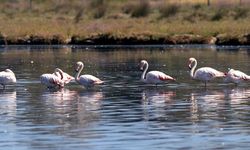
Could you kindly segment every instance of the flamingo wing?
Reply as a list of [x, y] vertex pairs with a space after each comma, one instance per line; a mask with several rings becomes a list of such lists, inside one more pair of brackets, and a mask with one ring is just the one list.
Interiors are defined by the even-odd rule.
[[175, 80], [174, 78], [170, 76], [165, 74], [165, 73], [158, 71], [151, 71], [147, 73], [146, 78], [147, 82], [150, 83], [160, 83], [165, 81], [174, 80]]
[[61, 79], [57, 76], [53, 74], [44, 74], [40, 76], [40, 80], [42, 84], [46, 85], [48, 87], [54, 87], [58, 86], [60, 87], [64, 87], [64, 84]]
[[224, 73], [209, 67], [204, 67], [197, 69], [197, 71], [195, 73], [195, 78], [201, 80], [208, 81], [214, 78], [219, 77], [224, 77], [225, 75]]
[[64, 82], [66, 84], [72, 81], [73, 79], [74, 81], [74, 77], [73, 77], [67, 73], [65, 72], [63, 72], [63, 79], [62, 79]]
[[62, 72], [62, 77], [61, 74], [58, 72], [54, 72], [53, 75], [55, 75], [59, 77], [60, 79], [61, 77], [61, 80], [65, 83], [63, 84], [67, 84], [73, 80], [74, 80], [74, 77], [73, 77], [67, 73], [66, 72]]
[[95, 76], [86, 74], [87, 75], [81, 75], [79, 80], [80, 84], [84, 85], [85, 87], [89, 87], [94, 86], [94, 85], [103, 83], [103, 81], [96, 77]]
[[231, 73], [232, 78], [244, 80], [250, 80], [250, 77], [246, 74], [238, 70], [234, 70], [232, 68], [229, 72], [230, 75]]

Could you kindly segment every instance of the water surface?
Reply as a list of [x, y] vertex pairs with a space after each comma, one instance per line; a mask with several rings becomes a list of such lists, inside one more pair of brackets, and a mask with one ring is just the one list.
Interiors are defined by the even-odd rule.
[[[202, 83], [190, 79], [188, 71], [188, 57], [194, 57], [198, 59], [198, 67], [210, 66], [226, 73], [228, 67], [241, 70], [250, 75], [249, 65], [250, 61], [250, 47], [221, 47], [195, 46], [187, 46], [165, 47], [160, 46], [148, 47], [144, 46], [134, 47], [94, 47], [28, 47], [24, 46], [14, 47], [5, 47], [0, 50], [0, 69], [11, 68], [15, 73], [18, 81], [16, 85], [7, 86], [7, 89], [0, 91], [0, 137], [0, 148], [5, 149], [106, 149], [113, 150], [120, 149], [129, 150], [152, 149], [248, 149], [250, 137], [250, 92], [249, 83], [238, 86], [224, 83], [219, 79], [209, 83], [206, 89]], [[73, 64], [78, 61], [82, 61], [86, 64], [83, 73], [95, 75], [106, 83], [93, 89], [87, 90], [75, 83], [71, 83], [61, 90], [49, 90], [40, 84], [39, 76], [44, 73], [51, 73], [57, 67], [74, 76]], [[155, 86], [142, 84], [139, 80], [141, 74], [138, 65], [141, 59], [146, 59], [149, 63], [149, 70], [159, 70], [178, 79], [178, 83], [172, 83]]]

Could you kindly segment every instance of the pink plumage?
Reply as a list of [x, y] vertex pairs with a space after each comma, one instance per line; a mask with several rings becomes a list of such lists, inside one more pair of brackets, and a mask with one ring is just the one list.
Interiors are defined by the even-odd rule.
[[73, 77], [66, 73], [61, 70], [62, 69], [56, 68], [53, 74], [47, 73], [40, 76], [40, 80], [42, 84], [43, 84], [49, 88], [57, 88], [55, 87], [63, 88], [65, 84], [69, 83], [70, 81], [74, 79]]
[[174, 78], [170, 76], [165, 74], [165, 73], [158, 71], [151, 71], [146, 74], [146, 73], [148, 69], [148, 62], [146, 60], [142, 60], [140, 63], [140, 69], [143, 70], [144, 70], [141, 76], [141, 81], [143, 81], [145, 83], [155, 84], [162, 83], [170, 81], [175, 81], [175, 79]]
[[225, 80], [227, 82], [232, 82], [238, 84], [245, 81], [250, 81], [250, 76], [238, 70], [230, 69], [229, 70], [226, 75]]
[[81, 85], [82, 85], [86, 88], [90, 88], [94, 86], [95, 85], [102, 84], [103, 82], [103, 81], [96, 77], [92, 75], [87, 75], [89, 74], [81, 75], [80, 77], [80, 74], [83, 68], [84, 68], [84, 64], [83, 63], [79, 61], [79, 62], [76, 63], [75, 69], [76, 73], [75, 77], [75, 81]]
[[74, 80], [74, 77], [65, 72], [64, 73], [61, 69], [57, 68], [56, 68], [53, 74], [61, 78], [61, 80], [65, 83], [63, 84], [67, 84], [73, 80]]
[[[207, 83], [208, 82], [214, 79], [214, 78], [225, 77], [225, 73], [222, 72], [217, 70], [210, 67], [204, 67], [200, 68], [195, 71], [195, 69], [197, 65], [197, 60], [194, 58], [189, 58], [189, 62], [190, 74], [191, 78], [194, 79], [202, 81], [205, 83], [205, 87]], [[193, 62], [194, 64], [192, 67]]]

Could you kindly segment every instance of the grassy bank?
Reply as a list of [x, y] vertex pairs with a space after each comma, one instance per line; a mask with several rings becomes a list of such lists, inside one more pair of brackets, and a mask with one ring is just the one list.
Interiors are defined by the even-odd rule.
[[250, 44], [250, 28], [249, 24], [250, 20], [250, 7], [243, 5], [222, 3], [216, 4], [211, 0], [211, 5], [208, 6], [206, 3], [193, 3], [189, 1], [189, 3], [179, 3], [167, 2], [164, 0], [151, 0], [153, 1], [141, 0], [136, 1], [128, 0], [94, 0], [56, 1], [52, 2], [47, 0], [43, 1], [32, 1], [31, 5], [26, 1], [17, 0], [12, 2], [6, 1], [1, 1], [0, 22], [0, 43], [3, 44], [200, 44], [204, 43], [219, 44]]

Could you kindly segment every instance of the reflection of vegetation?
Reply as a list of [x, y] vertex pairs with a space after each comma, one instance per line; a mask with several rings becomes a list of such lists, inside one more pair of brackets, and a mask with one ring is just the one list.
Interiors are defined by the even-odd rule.
[[[0, 31], [1, 35], [8, 36], [7, 40], [9, 44], [18, 42], [25, 45], [25, 39], [32, 43], [32, 40], [27, 37], [44, 37], [46, 44], [50, 44], [53, 37], [60, 37], [59, 44], [67, 43], [73, 36], [88, 37], [98, 34], [108, 34], [115, 37], [114, 40], [124, 37], [129, 38], [135, 35], [145, 35], [145, 33], [156, 39], [162, 34], [161, 38], [171, 35], [187, 34], [193, 34], [200, 35], [204, 37], [215, 36], [221, 33], [237, 36], [250, 31], [249, 21], [250, 15], [249, 10], [249, 6], [242, 4], [229, 5], [220, 3], [216, 3], [212, 0], [210, 6], [200, 1], [195, 1], [198, 3], [190, 3], [186, 4], [174, 2], [174, 4], [164, 0], [153, 0], [155, 1], [143, 0], [136, 1], [128, 0], [80, 0], [68, 1], [64, 0], [56, 1], [51, 1], [47, 0], [41, 1], [32, 1], [32, 8], [30, 8], [29, 1], [16, 0], [14, 1], [5, 1], [0, 1]], [[6, 41], [0, 39], [0, 43], [4, 44]]]

